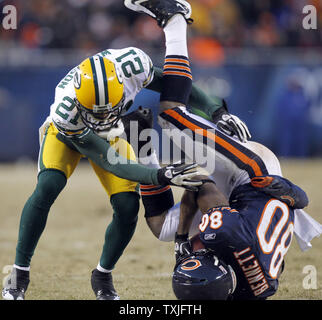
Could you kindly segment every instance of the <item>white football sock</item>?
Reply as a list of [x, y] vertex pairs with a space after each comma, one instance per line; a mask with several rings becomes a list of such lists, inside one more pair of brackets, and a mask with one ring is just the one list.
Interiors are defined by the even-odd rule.
[[113, 271], [111, 270], [106, 269], [102, 267], [101, 267], [99, 263], [98, 262], [97, 269], [97, 270], [104, 273], [109, 273]]
[[183, 56], [188, 57], [187, 40], [187, 23], [184, 17], [180, 14], [176, 14], [169, 20], [166, 26], [163, 30], [164, 30], [166, 42], [166, 56], [171, 55], [179, 55]]
[[18, 266], [14, 264], [13, 267], [14, 268], [25, 271], [30, 271], [30, 266], [28, 267], [24, 267]]

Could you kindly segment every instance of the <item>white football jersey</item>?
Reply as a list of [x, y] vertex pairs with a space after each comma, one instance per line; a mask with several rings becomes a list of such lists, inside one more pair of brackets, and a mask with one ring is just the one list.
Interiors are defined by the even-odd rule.
[[[277, 175], [282, 175], [281, 168], [278, 160], [274, 153], [261, 144], [250, 141], [242, 143], [235, 137], [230, 137], [219, 130], [215, 124], [197, 115], [191, 113], [184, 107], [178, 107], [171, 111], [175, 114], [176, 119], [163, 114], [159, 116], [159, 123], [162, 129], [171, 129], [164, 131], [166, 135], [170, 135], [173, 142], [180, 148], [182, 141], [181, 136], [185, 137], [185, 155], [193, 155], [189, 158], [194, 160], [200, 167], [204, 168], [209, 176], [213, 178], [217, 186], [229, 200], [229, 198], [232, 192], [236, 187], [250, 182], [250, 174], [258, 176], [266, 174]], [[198, 134], [192, 135], [189, 127], [189, 123], [196, 126], [201, 130], [212, 129], [216, 130], [215, 140], [207, 139], [207, 146], [203, 139], [197, 138]], [[172, 137], [180, 137], [176, 140]], [[205, 152], [205, 157], [202, 156]]]
[[[125, 97], [124, 105], [130, 106], [141, 89], [147, 86], [153, 79], [153, 67], [152, 62], [148, 55], [138, 48], [132, 47], [121, 49], [108, 49], [98, 53], [99, 56], [105, 57], [114, 62], [117, 69], [123, 80]], [[66, 135], [76, 135], [82, 133], [86, 127], [82, 120], [74, 102], [76, 95], [74, 87], [74, 75], [78, 67], [75, 67], [60, 81], [55, 90], [55, 98], [54, 102], [51, 106], [50, 114], [42, 127], [43, 129], [52, 121], [59, 131]]]

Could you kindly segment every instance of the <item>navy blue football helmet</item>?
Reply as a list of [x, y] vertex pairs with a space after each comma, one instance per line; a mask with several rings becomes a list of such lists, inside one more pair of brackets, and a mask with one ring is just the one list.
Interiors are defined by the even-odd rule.
[[179, 300], [227, 300], [234, 291], [236, 287], [236, 276], [234, 271], [231, 266], [218, 259], [214, 252], [210, 250], [203, 249], [192, 253], [175, 267], [172, 278], [172, 285], [174, 293]]

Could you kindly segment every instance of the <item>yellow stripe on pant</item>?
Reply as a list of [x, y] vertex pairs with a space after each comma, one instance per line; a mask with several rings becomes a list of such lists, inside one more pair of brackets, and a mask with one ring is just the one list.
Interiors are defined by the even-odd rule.
[[[58, 139], [57, 135], [59, 132], [55, 126], [51, 123], [45, 135], [41, 146], [38, 163], [40, 172], [47, 169], [55, 169], [63, 172], [67, 179], [71, 176], [80, 160], [84, 156], [78, 152], [72, 149]], [[89, 161], [108, 195], [110, 196], [116, 193], [125, 192], [136, 192], [137, 182], [135, 182], [120, 178], [96, 165], [91, 159]], [[135, 154], [130, 144], [125, 139], [116, 138], [114, 142], [110, 142], [111, 146], [117, 150], [119, 154], [131, 160], [136, 160]]]

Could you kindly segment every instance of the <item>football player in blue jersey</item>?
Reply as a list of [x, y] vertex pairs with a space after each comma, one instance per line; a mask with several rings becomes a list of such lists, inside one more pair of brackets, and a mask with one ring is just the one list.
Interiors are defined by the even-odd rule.
[[[208, 176], [202, 177], [203, 183], [198, 192], [185, 192], [181, 203], [171, 207], [170, 191], [154, 186], [140, 186], [147, 222], [154, 235], [164, 241], [175, 240], [177, 264], [173, 280], [174, 290], [179, 299], [225, 299], [232, 295], [236, 299], [263, 299], [275, 293], [278, 286], [278, 278], [283, 268], [285, 255], [290, 245], [294, 229], [294, 209], [303, 208], [309, 203], [304, 191], [283, 177], [278, 159], [271, 151], [264, 146], [255, 142], [243, 141], [225, 131], [224, 127], [195, 114], [187, 109], [192, 80], [186, 40], [187, 22], [191, 15], [178, 14], [171, 6], [172, 1], [134, 1], [128, 7], [135, 11], [144, 12], [155, 18], [164, 29], [167, 47], [162, 79], [163, 83], [160, 100], [159, 123], [163, 129], [176, 129], [186, 133], [192, 146], [199, 144], [210, 150], [208, 161], [215, 162], [215, 169]], [[192, 250], [188, 237], [199, 233], [203, 246], [214, 251], [201, 252], [190, 254]], [[216, 288], [227, 292], [214, 292]], [[213, 277], [207, 280], [207, 272]], [[206, 295], [209, 290], [215, 294]], [[217, 279], [221, 275], [215, 284], [212, 280]], [[198, 164], [198, 156], [195, 160]]]
[[[265, 299], [275, 293], [278, 288], [278, 279], [284, 267], [284, 258], [290, 246], [294, 229], [294, 209], [308, 205], [305, 192], [287, 180], [278, 176], [267, 176], [261, 177], [253, 177], [251, 181], [234, 189], [229, 200], [219, 190], [213, 180], [204, 177], [205, 183], [200, 187], [198, 192], [185, 192], [182, 198], [180, 220], [177, 232], [176, 243], [177, 265], [174, 270], [173, 285], [174, 291], [179, 299], [205, 299], [201, 292], [209, 294], [211, 299], [218, 299], [224, 295], [224, 299], [230, 298], [246, 300], [253, 299]], [[187, 237], [191, 223], [198, 209], [201, 213], [201, 219], [199, 225], [199, 236], [188, 242]], [[204, 277], [209, 277], [208, 282], [201, 282], [198, 274], [207, 266], [206, 262], [214, 257], [218, 258], [219, 264], [209, 269]], [[228, 276], [228, 281], [235, 285], [222, 288], [222, 281], [212, 278], [212, 274], [220, 272], [217, 267], [221, 265], [221, 273]], [[191, 259], [200, 260], [200, 266], [197, 271], [195, 268], [187, 269], [191, 264]], [[285, 194], [294, 201], [291, 206], [283, 201]], [[188, 279], [197, 281], [187, 290], [183, 290], [183, 286], [189, 287]], [[205, 252], [201, 248], [211, 249]]]

